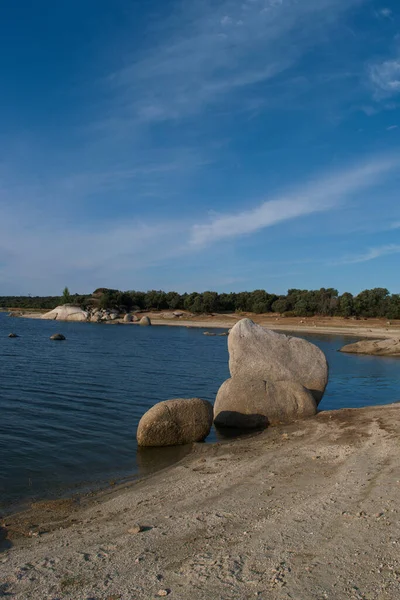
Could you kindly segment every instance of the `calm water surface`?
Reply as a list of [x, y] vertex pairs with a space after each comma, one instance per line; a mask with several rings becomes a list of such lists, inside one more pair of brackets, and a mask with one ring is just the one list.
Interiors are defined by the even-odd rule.
[[[198, 396], [213, 402], [219, 386], [229, 376], [228, 367], [227, 337], [205, 337], [202, 329], [178, 327], [149, 327], [65, 323], [11, 318], [0, 312], [0, 511], [27, 499], [61, 494], [66, 491], [88, 489], [122, 477], [142, 474], [179, 458], [186, 449], [138, 450], [135, 439], [136, 427], [142, 414], [155, 403], [168, 398]], [[353, 338], [341, 336], [303, 335], [326, 352], [330, 365], [330, 382], [320, 408], [324, 410], [382, 404], [400, 401], [400, 359], [338, 354], [336, 350]], [[68, 340], [60, 343], [50, 341], [49, 336], [56, 332], [64, 333]], [[213, 429], [207, 441], [216, 441], [216, 433]], [[7, 337], [11, 330], [19, 335], [16, 340]]]

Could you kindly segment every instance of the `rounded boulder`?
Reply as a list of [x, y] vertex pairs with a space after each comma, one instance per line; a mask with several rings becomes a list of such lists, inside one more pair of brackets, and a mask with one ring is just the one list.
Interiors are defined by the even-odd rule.
[[322, 398], [328, 381], [328, 364], [324, 353], [315, 345], [303, 339], [284, 335], [264, 328], [256, 324], [251, 320], [247, 318], [239, 321], [232, 329], [228, 338], [229, 366], [231, 377], [240, 377], [270, 382], [293, 381], [301, 384], [311, 392], [318, 404]]
[[151, 325], [151, 321], [149, 317], [148, 316], [144, 316], [140, 319], [139, 324], [142, 326], [149, 326]]
[[137, 431], [138, 446], [169, 446], [180, 445], [203, 441], [209, 435], [213, 420], [213, 407], [208, 401], [197, 398], [189, 399], [173, 399], [161, 402], [157, 404], [144, 414], [139, 423]]
[[317, 404], [311, 392], [298, 382], [291, 381], [267, 382], [263, 380], [235, 377], [225, 381], [219, 389], [214, 407], [214, 421], [217, 426], [243, 428], [258, 428], [289, 423], [315, 415], [317, 411]]

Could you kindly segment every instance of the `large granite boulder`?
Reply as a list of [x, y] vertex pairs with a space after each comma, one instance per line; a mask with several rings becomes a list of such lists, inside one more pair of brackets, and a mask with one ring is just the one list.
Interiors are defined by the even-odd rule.
[[125, 315], [123, 320], [124, 320], [125, 323], [131, 323], [132, 321], [132, 315], [128, 313], [128, 314]]
[[139, 325], [144, 326], [149, 326], [151, 325], [151, 321], [149, 317], [148, 316], [144, 316], [140, 319], [139, 324]]
[[395, 356], [400, 355], [400, 338], [389, 338], [391, 339], [375, 340], [362, 340], [358, 342], [346, 345], [340, 349], [340, 352], [349, 353], [383, 356]]
[[249, 428], [257, 428], [285, 424], [315, 415], [317, 411], [317, 404], [311, 392], [298, 382], [292, 381], [267, 382], [260, 379], [251, 379], [240, 377], [234, 377], [225, 381], [219, 389], [214, 407], [214, 421], [217, 426], [226, 427]]
[[257, 379], [270, 382], [293, 381], [302, 385], [311, 392], [318, 404], [322, 398], [328, 381], [328, 365], [324, 353], [316, 346], [306, 340], [281, 334], [265, 329], [247, 318], [239, 321], [231, 330], [228, 338], [229, 366], [231, 376], [235, 378]]
[[89, 313], [85, 311], [80, 307], [69, 304], [65, 304], [57, 307], [51, 311], [42, 315], [42, 319], [50, 320], [69, 321], [89, 321]]
[[139, 423], [137, 431], [138, 446], [170, 446], [187, 444], [204, 440], [209, 434], [213, 419], [213, 408], [210, 402], [197, 398], [189, 399], [174, 399], [161, 402], [157, 404], [144, 414]]

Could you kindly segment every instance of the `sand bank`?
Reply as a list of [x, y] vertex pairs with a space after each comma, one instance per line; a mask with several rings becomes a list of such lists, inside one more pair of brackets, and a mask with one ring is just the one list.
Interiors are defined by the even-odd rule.
[[[147, 600], [165, 595], [178, 600], [243, 599], [247, 598], [313, 600], [349, 600], [398, 599], [400, 595], [400, 528], [398, 499], [400, 492], [400, 404], [391, 406], [320, 413], [317, 417], [292, 425], [268, 430], [251, 438], [215, 445], [195, 445], [191, 454], [175, 465], [138, 482], [82, 500], [80, 504], [66, 501], [38, 504], [28, 513], [7, 519], [5, 524], [10, 541], [2, 541], [0, 594], [21, 600], [69, 599], [74, 600]], [[142, 532], [136, 533], [136, 524], [142, 525]]]
[[[248, 317], [264, 327], [277, 331], [286, 332], [311, 333], [325, 335], [346, 335], [354, 337], [365, 337], [373, 339], [400, 338], [400, 321], [389, 321], [385, 319], [378, 319], [356, 320], [339, 317], [311, 317], [307, 318], [293, 317], [286, 318], [276, 315], [257, 315], [253, 313], [242, 313], [184, 316], [180, 318], [172, 318], [172, 311], [162, 311], [162, 318], [159, 312], [142, 312], [139, 316], [149, 316], [155, 326], [174, 326], [203, 328], [207, 329], [216, 328], [229, 329], [241, 318]], [[44, 312], [32, 311], [15, 311], [15, 316], [19, 317], [40, 319]], [[124, 323], [122, 319], [107, 322], [110, 325], [122, 324], [129, 326], [137, 326], [137, 323]]]

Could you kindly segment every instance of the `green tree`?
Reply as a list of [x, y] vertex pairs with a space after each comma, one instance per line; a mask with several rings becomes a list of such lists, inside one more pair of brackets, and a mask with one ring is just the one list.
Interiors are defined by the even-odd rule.
[[219, 310], [218, 293], [210, 291], [207, 291], [202, 294], [202, 311], [209, 313], [217, 312]]
[[354, 313], [354, 301], [353, 296], [350, 292], [345, 292], [340, 296], [339, 301], [338, 313], [344, 317], [351, 317]]
[[63, 291], [62, 298], [62, 302], [63, 304], [67, 304], [71, 302], [71, 296], [68, 287], [65, 287]]
[[272, 311], [276, 313], [280, 313], [281, 314], [287, 312], [289, 309], [289, 304], [286, 296], [280, 296], [272, 305]]
[[384, 317], [388, 311], [389, 305], [389, 291], [385, 288], [373, 288], [375, 289], [365, 290], [354, 298], [354, 306], [356, 314], [363, 317]]

